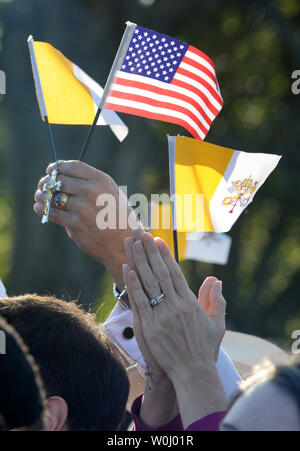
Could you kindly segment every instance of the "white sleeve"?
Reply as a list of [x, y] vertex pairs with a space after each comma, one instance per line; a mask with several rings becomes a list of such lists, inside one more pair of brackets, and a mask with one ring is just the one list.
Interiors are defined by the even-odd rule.
[[239, 384], [241, 380], [241, 378], [236, 369], [230, 357], [221, 346], [220, 349], [217, 363], [216, 364], [221, 379], [224, 387], [227, 396], [229, 400], [237, 390]]
[[[120, 304], [117, 303], [111, 314], [102, 326], [102, 330], [117, 347], [131, 365], [137, 362], [141, 374], [143, 374], [146, 367], [145, 363], [132, 330], [132, 311], [129, 309], [123, 310]], [[236, 390], [241, 379], [230, 358], [221, 346], [220, 350], [218, 360], [216, 365], [226, 393], [228, 398], [232, 396]], [[126, 336], [131, 336], [131, 338], [126, 338]], [[130, 334], [130, 329], [133, 333]]]
[[[124, 356], [128, 360], [131, 365], [136, 363], [145, 370], [146, 366], [144, 360], [139, 348], [136, 340], [133, 333], [132, 324], [132, 312], [129, 308], [124, 310], [118, 301], [110, 315], [102, 326], [102, 330], [115, 345]], [[126, 332], [128, 329], [132, 331], [131, 338], [126, 338]]]

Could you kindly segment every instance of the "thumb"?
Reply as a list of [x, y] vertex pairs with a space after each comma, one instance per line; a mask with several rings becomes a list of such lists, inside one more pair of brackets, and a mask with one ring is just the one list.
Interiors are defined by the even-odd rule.
[[209, 317], [210, 315], [211, 309], [211, 305], [210, 292], [213, 286], [218, 280], [217, 278], [213, 276], [208, 276], [204, 281], [199, 289], [198, 294], [198, 301], [205, 312]]
[[210, 314], [209, 316], [217, 323], [221, 324], [225, 326], [226, 301], [225, 300], [222, 293], [222, 282], [217, 280], [211, 288], [209, 296], [210, 300]]

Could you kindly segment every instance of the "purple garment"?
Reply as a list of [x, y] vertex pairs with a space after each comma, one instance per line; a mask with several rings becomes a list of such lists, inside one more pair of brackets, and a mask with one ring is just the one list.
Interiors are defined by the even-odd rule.
[[[134, 422], [134, 426], [133, 430], [138, 431], [184, 431], [181, 419], [179, 415], [170, 422], [156, 429], [152, 429], [143, 424], [140, 419], [139, 416], [142, 400], [143, 395], [141, 395], [137, 398], [136, 398], [132, 405], [131, 412]], [[225, 416], [227, 412], [221, 411], [223, 412], [215, 412], [191, 424], [185, 431], [218, 431], [221, 422]]]

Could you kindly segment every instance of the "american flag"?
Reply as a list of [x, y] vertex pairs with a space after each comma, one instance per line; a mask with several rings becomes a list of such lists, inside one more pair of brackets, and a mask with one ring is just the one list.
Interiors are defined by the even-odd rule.
[[126, 53], [119, 70], [115, 74], [109, 94], [106, 100], [105, 108], [117, 111], [178, 124], [182, 126], [190, 132], [194, 138], [204, 140], [212, 122], [222, 108], [223, 102], [216, 76], [214, 63], [206, 54], [192, 46], [165, 35], [136, 25]]

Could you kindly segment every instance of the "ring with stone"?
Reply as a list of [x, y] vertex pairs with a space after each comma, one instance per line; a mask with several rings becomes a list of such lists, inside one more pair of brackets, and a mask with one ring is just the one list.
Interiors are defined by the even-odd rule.
[[66, 210], [67, 204], [69, 197], [67, 194], [59, 192], [54, 197], [54, 202], [56, 207], [60, 209]]
[[162, 294], [158, 296], [157, 296], [149, 301], [151, 306], [152, 306], [152, 307], [157, 305], [162, 302], [163, 302], [164, 298], [165, 300], [165, 296], [166, 295]]

